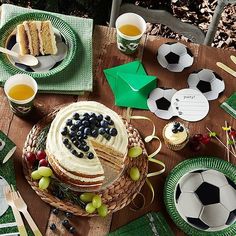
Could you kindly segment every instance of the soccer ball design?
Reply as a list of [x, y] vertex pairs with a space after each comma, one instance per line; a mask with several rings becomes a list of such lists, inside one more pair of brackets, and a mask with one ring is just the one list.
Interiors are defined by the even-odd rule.
[[190, 67], [193, 63], [193, 59], [194, 61], [193, 55], [189, 49], [183, 44], [178, 42], [177, 43], [169, 42], [168, 43], [162, 44], [159, 48], [157, 54], [157, 59], [159, 63], [163, 68], [167, 68], [169, 71], [176, 72], [180, 72], [184, 70], [185, 68]]
[[194, 227], [202, 230], [211, 231], [218, 231], [226, 228], [230, 225], [234, 223], [236, 219], [236, 185], [230, 179], [220, 172], [212, 169], [208, 169], [204, 170], [197, 170], [189, 173], [182, 177], [177, 185], [175, 192], [175, 201], [176, 207], [179, 213], [184, 220]]
[[169, 119], [174, 116], [173, 115], [174, 113], [171, 106], [171, 99], [173, 96], [177, 91], [175, 89], [161, 88], [156, 88], [151, 92], [147, 101], [148, 106], [151, 112], [152, 112], [157, 116], [163, 119]]
[[225, 87], [225, 84], [221, 77], [213, 71], [209, 69], [202, 69], [200, 70], [190, 74], [188, 78], [188, 84], [190, 88], [197, 90], [203, 93], [205, 97], [209, 100], [213, 100], [218, 98], [219, 94], [224, 91]]

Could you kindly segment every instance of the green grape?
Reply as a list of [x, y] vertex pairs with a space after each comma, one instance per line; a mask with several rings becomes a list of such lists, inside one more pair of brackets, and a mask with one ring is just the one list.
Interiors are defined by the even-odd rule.
[[100, 196], [99, 195], [95, 195], [92, 200], [92, 204], [95, 208], [99, 208], [102, 204], [102, 200]]
[[42, 177], [39, 181], [39, 188], [43, 190], [48, 188], [48, 187], [50, 183], [50, 178], [48, 177]]
[[38, 171], [41, 176], [46, 177], [51, 177], [53, 173], [51, 169], [48, 167], [42, 166], [38, 168]]
[[31, 173], [31, 177], [33, 180], [37, 180], [41, 179], [42, 175], [39, 174], [38, 170], [36, 170]]
[[141, 147], [139, 146], [135, 146], [131, 148], [128, 150], [128, 156], [132, 158], [135, 158], [141, 155], [143, 151]]
[[107, 216], [108, 212], [108, 209], [106, 205], [104, 204], [103, 204], [97, 209], [99, 216], [103, 217]]
[[89, 193], [84, 193], [80, 195], [80, 200], [87, 203], [88, 202], [92, 202], [92, 200], [95, 195], [94, 193], [90, 193], [88, 192]]
[[85, 212], [91, 213], [95, 212], [96, 208], [94, 207], [92, 203], [88, 203], [86, 206], [85, 210], [87, 211]]
[[130, 176], [133, 181], [135, 181], [139, 180], [140, 176], [140, 173], [138, 168], [136, 167], [132, 167], [130, 170]]

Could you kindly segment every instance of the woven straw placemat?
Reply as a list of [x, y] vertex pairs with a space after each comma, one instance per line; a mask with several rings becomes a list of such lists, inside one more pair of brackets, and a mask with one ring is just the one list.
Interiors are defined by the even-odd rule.
[[[126, 158], [125, 168], [123, 172], [119, 178], [107, 188], [97, 193], [102, 197], [103, 203], [107, 205], [109, 213], [117, 211], [128, 205], [136, 196], [139, 192], [145, 182], [147, 176], [148, 170], [148, 162], [147, 153], [143, 142], [137, 130], [130, 124], [125, 120], [124, 121], [128, 133], [129, 145], [128, 143], [129, 148], [137, 145], [141, 146], [143, 150], [143, 154], [137, 158]], [[88, 213], [78, 205], [74, 204], [70, 201], [65, 199], [61, 200], [53, 195], [52, 193], [46, 190], [40, 190], [38, 187], [38, 182], [32, 180], [30, 176], [32, 169], [27, 168], [27, 164], [24, 157], [27, 152], [31, 151], [35, 151], [37, 144], [37, 138], [40, 133], [44, 128], [50, 124], [61, 107], [49, 114], [45, 117], [33, 127], [27, 137], [23, 151], [22, 160], [24, 172], [26, 178], [28, 182], [34, 190], [41, 198], [44, 201], [55, 207], [67, 212], [71, 212], [75, 215], [82, 216], [95, 216], [98, 214], [90, 214]], [[137, 166], [140, 171], [140, 179], [137, 181], [133, 181], [129, 176], [129, 171], [132, 166]]]

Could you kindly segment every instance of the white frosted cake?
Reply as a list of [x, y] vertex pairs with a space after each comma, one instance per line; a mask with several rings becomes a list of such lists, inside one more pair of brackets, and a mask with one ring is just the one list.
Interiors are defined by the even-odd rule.
[[105, 163], [118, 171], [123, 168], [127, 152], [128, 142], [128, 135], [123, 121], [119, 115], [110, 109], [100, 103], [88, 101], [74, 103], [60, 110], [51, 124], [47, 139], [46, 148], [49, 162], [53, 169], [55, 174], [61, 181], [73, 186], [95, 189], [102, 185], [104, 180], [104, 170], [100, 160], [107, 162]]

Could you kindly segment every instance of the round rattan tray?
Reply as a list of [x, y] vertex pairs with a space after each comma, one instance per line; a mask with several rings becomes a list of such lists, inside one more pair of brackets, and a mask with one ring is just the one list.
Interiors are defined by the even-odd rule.
[[[118, 179], [105, 189], [97, 192], [102, 198], [103, 203], [107, 205], [109, 213], [117, 211], [128, 205], [136, 196], [139, 192], [145, 182], [147, 176], [148, 170], [148, 162], [147, 153], [143, 142], [138, 132], [131, 124], [124, 120], [125, 125], [128, 133], [129, 141], [129, 148], [137, 145], [141, 146], [143, 150], [143, 154], [137, 158], [132, 159], [128, 157], [126, 159], [125, 168], [123, 172]], [[42, 200], [57, 208], [61, 209], [61, 210], [73, 213], [74, 215], [83, 216], [95, 216], [98, 214], [90, 214], [88, 213], [78, 205], [74, 204], [70, 201], [66, 199], [61, 200], [53, 195], [52, 193], [46, 190], [47, 191], [38, 189], [38, 182], [32, 180], [30, 175], [31, 175], [32, 170], [28, 168], [27, 164], [24, 157], [27, 152], [31, 151], [35, 151], [37, 144], [37, 138], [40, 133], [44, 128], [50, 124], [61, 107], [46, 116], [34, 126], [29, 133], [26, 140], [23, 150], [22, 160], [23, 166], [24, 174], [28, 182], [36, 193], [39, 195]], [[137, 181], [132, 181], [129, 175], [129, 169], [133, 166], [137, 166], [140, 171], [140, 179]]]

